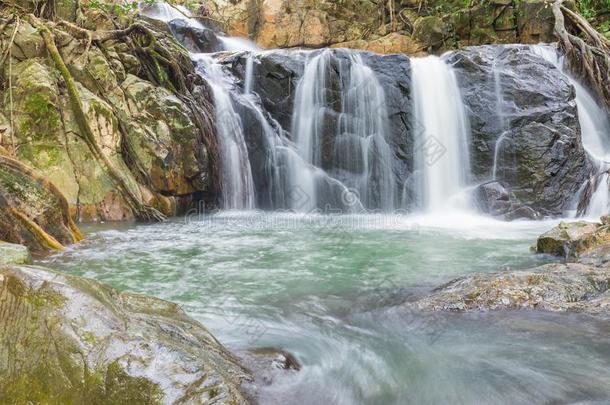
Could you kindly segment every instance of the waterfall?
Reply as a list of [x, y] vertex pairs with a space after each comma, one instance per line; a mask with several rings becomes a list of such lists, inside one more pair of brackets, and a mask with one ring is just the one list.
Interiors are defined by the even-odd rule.
[[297, 86], [292, 124], [292, 133], [297, 144], [299, 153], [307, 163], [317, 166], [321, 166], [321, 147], [324, 119], [328, 109], [326, 100], [327, 78], [331, 56], [331, 51], [327, 49], [307, 60], [304, 73]]
[[[249, 209], [260, 207], [277, 209], [288, 208], [303, 212], [331, 209], [346, 212], [360, 212], [364, 209], [394, 210], [396, 202], [396, 181], [394, 171], [394, 155], [387, 141], [390, 132], [388, 112], [383, 88], [372, 69], [368, 67], [358, 52], [345, 50], [301, 51], [286, 53], [286, 57], [305, 62], [303, 72], [296, 86], [291, 126], [289, 134], [264, 110], [262, 101], [255, 91], [255, 63], [261, 50], [248, 40], [229, 37], [221, 33], [215, 33], [225, 52], [245, 52], [243, 80], [239, 80], [221, 61], [227, 54], [190, 54], [198, 72], [211, 87], [215, 108], [215, 117], [222, 171], [220, 179], [224, 209]], [[167, 22], [177, 19], [185, 20], [194, 30], [204, 28], [201, 22], [191, 17], [187, 10], [160, 3], [156, 6], [142, 8], [149, 17]]]
[[427, 211], [436, 211], [459, 208], [456, 203], [457, 199], [463, 196], [461, 193], [469, 178], [470, 166], [468, 148], [469, 126], [456, 77], [452, 69], [441, 58], [434, 56], [412, 59], [412, 91], [414, 107], [415, 132], [415, 168], [420, 174], [420, 205]]
[[223, 209], [255, 209], [254, 188], [252, 174], [244, 134], [244, 130], [241, 118], [237, 112], [231, 98], [230, 89], [230, 84], [220, 65], [210, 56], [206, 54], [193, 54], [192, 58], [196, 61], [199, 73], [207, 79], [212, 91], [214, 99], [216, 124], [220, 149], [222, 156], [222, 181]]
[[378, 208], [384, 211], [390, 211], [394, 209], [395, 197], [395, 181], [392, 168], [393, 154], [386, 140], [389, 133], [389, 126], [385, 93], [375, 74], [364, 62], [360, 54], [351, 54], [347, 89], [342, 92], [342, 109], [339, 119], [339, 125], [334, 148], [335, 165], [347, 171], [353, 175], [346, 175], [344, 182], [352, 189], [357, 191], [364, 206], [368, 208]]
[[499, 130], [500, 135], [496, 141], [494, 152], [494, 158], [492, 172], [492, 180], [498, 180], [498, 162], [499, 162], [502, 145], [507, 133], [506, 130], [506, 119], [504, 111], [504, 95], [503, 95], [500, 71], [497, 66], [496, 60], [494, 60], [493, 71], [494, 89], [496, 104], [496, 115], [498, 119], [500, 131]]
[[598, 218], [602, 215], [607, 214], [610, 207], [610, 188], [608, 171], [610, 170], [610, 140], [608, 136], [610, 132], [610, 119], [608, 115], [591, 94], [581, 83], [565, 71], [563, 60], [555, 47], [547, 45], [532, 45], [533, 51], [555, 66], [564, 73], [576, 90], [576, 101], [581, 129], [583, 147], [587, 153], [597, 166], [597, 173], [589, 182], [593, 190], [586, 208], [583, 213], [586, 217]]
[[248, 94], [252, 93], [253, 84], [254, 64], [254, 54], [251, 52], [248, 57], [246, 61], [246, 69], [245, 76], [244, 93]]
[[[384, 91], [374, 72], [367, 66], [359, 54], [349, 53], [346, 61], [339, 61], [330, 49], [310, 54], [305, 66], [304, 73], [297, 86], [292, 124], [292, 131], [299, 154], [305, 162], [316, 168], [314, 176], [301, 170], [294, 171], [293, 184], [308, 197], [309, 208], [319, 207], [329, 200], [318, 192], [323, 165], [322, 152], [327, 144], [333, 145], [332, 172], [335, 184], [349, 189], [348, 201], [342, 201], [347, 205], [356, 205], [370, 209], [393, 210], [395, 205], [395, 180], [392, 166], [393, 154], [386, 140], [389, 132], [388, 116]], [[332, 91], [340, 93], [340, 110], [332, 109], [337, 100], [328, 100], [328, 94]], [[330, 83], [331, 63], [338, 65], [338, 77], [335, 82]], [[337, 120], [336, 130], [329, 125]]]

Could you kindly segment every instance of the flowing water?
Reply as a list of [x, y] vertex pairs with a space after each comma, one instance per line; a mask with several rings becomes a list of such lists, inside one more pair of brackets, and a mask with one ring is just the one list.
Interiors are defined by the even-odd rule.
[[[274, 347], [293, 353], [304, 367], [298, 372], [277, 373], [272, 384], [259, 383], [260, 401], [267, 404], [540, 403], [610, 402], [610, 332], [608, 322], [582, 316], [522, 311], [472, 314], [423, 313], [411, 310], [408, 303], [446, 281], [469, 273], [532, 267], [550, 260], [528, 252], [536, 237], [556, 222], [500, 222], [471, 213], [468, 196], [470, 183], [469, 124], [454, 72], [441, 57], [411, 58], [416, 193], [422, 215], [391, 214], [399, 205], [393, 153], [388, 144], [389, 120], [384, 89], [360, 52], [342, 50], [292, 51], [281, 54], [302, 64], [303, 72], [298, 79], [290, 128], [283, 128], [264, 108], [256, 89], [257, 66], [264, 53], [249, 41], [218, 35], [224, 49], [243, 58], [243, 78], [222, 63], [227, 54], [191, 54], [199, 74], [210, 84], [213, 93], [222, 166], [223, 208], [248, 212], [227, 212], [151, 225], [119, 225], [89, 227], [86, 241], [42, 260], [44, 264], [63, 271], [100, 280], [119, 288], [153, 295], [179, 303], [234, 352], [241, 353], [256, 347]], [[608, 128], [590, 95], [575, 82], [584, 147], [598, 163], [602, 185], [610, 149], [603, 137]], [[179, 18], [201, 27], [184, 9], [164, 6], [148, 11], [148, 15], [166, 22]], [[608, 208], [608, 189], [599, 185], [588, 207], [591, 214]], [[498, 119], [503, 120], [501, 74], [494, 76]], [[251, 210], [256, 207], [290, 210], [303, 213], [264, 213]], [[534, 48], [559, 67], [561, 62], [545, 47]], [[308, 214], [330, 207], [349, 214]], [[496, 161], [502, 146], [502, 135], [496, 143]], [[363, 214], [372, 208], [385, 214]]]
[[218, 133], [219, 144], [222, 156], [222, 176], [221, 181], [223, 196], [223, 209], [255, 209], [255, 201], [254, 186], [248, 152], [245, 141], [243, 121], [235, 108], [230, 89], [232, 84], [226, 77], [220, 65], [211, 57], [206, 54], [193, 54], [192, 58], [197, 63], [200, 74], [207, 78], [213, 94], [214, 99], [216, 128]]
[[428, 211], [444, 212], [458, 208], [468, 208], [461, 204], [457, 204], [466, 185], [470, 174], [470, 167], [468, 145], [470, 132], [467, 118], [454, 71], [440, 58], [433, 56], [412, 59], [412, 79], [416, 144], [415, 167], [422, 174], [419, 187], [421, 206]]
[[585, 216], [596, 219], [607, 213], [610, 208], [610, 178], [608, 172], [610, 168], [610, 124], [610, 117], [595, 100], [590, 91], [584, 87], [581, 83], [565, 71], [564, 62], [553, 45], [535, 45], [532, 49], [563, 72], [568, 77], [576, 92], [576, 101], [578, 109], [578, 115], [581, 128], [583, 146], [598, 168], [596, 176], [590, 180], [594, 190], [584, 212]]
[[303, 365], [302, 371], [279, 374], [271, 385], [260, 384], [259, 393], [262, 404], [393, 404], [492, 403], [496, 404], [575, 403], [581, 401], [610, 402], [610, 324], [582, 316], [523, 311], [474, 314], [424, 314], [410, 311], [404, 304], [446, 281], [472, 272], [528, 267], [546, 260], [527, 252], [538, 234], [553, 225], [548, 222], [504, 223], [478, 217], [414, 217], [383, 215], [312, 216], [295, 214], [227, 213], [154, 225], [130, 225], [88, 228], [88, 240], [44, 260], [44, 264], [62, 271], [97, 279], [119, 288], [153, 295], [182, 304], [189, 314], [205, 324], [228, 348], [239, 353], [254, 347], [276, 347], [292, 352]]

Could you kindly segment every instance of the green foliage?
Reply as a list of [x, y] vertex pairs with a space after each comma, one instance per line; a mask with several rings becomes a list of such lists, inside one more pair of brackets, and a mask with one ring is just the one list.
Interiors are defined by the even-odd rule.
[[[108, 13], [119, 16], [122, 16], [135, 13], [138, 9], [140, 4], [151, 6], [159, 2], [159, 0], [141, 0], [143, 1], [135, 0], [119, 2], [112, 0], [90, 0], [88, 4], [90, 8], [101, 10]], [[176, 4], [180, 3], [191, 10], [196, 8], [198, 4], [197, 0], [187, 0], [183, 1], [171, 0], [165, 0], [166, 3], [171, 4]]]
[[579, 5], [581, 14], [587, 19], [594, 18], [601, 12], [606, 12], [610, 10], [610, 0], [580, 0]]

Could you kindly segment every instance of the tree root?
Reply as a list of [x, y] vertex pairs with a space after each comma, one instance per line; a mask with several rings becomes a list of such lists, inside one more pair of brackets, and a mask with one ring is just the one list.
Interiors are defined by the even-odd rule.
[[109, 175], [116, 185], [118, 190], [132, 209], [135, 215], [139, 220], [154, 221], [162, 221], [166, 218], [161, 212], [141, 201], [141, 198], [132, 190], [124, 176], [120, 171], [116, 169], [111, 161], [103, 152], [98, 144], [84, 109], [76, 84], [65, 63], [55, 43], [54, 37], [49, 28], [33, 15], [29, 16], [30, 23], [40, 31], [48, 51], [56, 67], [59, 71], [66, 85], [73, 113], [74, 113], [80, 132], [81, 138], [85, 141], [94, 157], [106, 168]]
[[583, 17], [562, 5], [563, 0], [555, 0], [552, 5], [552, 9], [555, 19], [555, 32], [559, 40], [560, 47], [565, 55], [567, 68], [574, 74], [581, 78], [585, 84], [597, 94], [607, 109], [610, 109], [610, 41], [597, 32]]
[[37, 224], [33, 221], [25, 214], [9, 206], [9, 212], [26, 226], [40, 244], [43, 246], [53, 250], [61, 250], [65, 249], [63, 245], [57, 241], [54, 237], [49, 234]]
[[40, 186], [46, 190], [59, 201], [64, 221], [70, 229], [73, 242], [74, 243], [81, 241], [84, 239], [83, 235], [74, 222], [70, 213], [69, 203], [61, 191], [51, 182], [46, 177], [19, 161], [11, 157], [4, 151], [0, 149], [0, 165], [8, 168], [23, 174], [37, 182]]

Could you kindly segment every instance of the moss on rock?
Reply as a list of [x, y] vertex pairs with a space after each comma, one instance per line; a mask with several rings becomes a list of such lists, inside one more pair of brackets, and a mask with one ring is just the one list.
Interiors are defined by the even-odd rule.
[[145, 404], [178, 403], [186, 399], [193, 403], [244, 404], [248, 402], [241, 389], [241, 383], [252, 380], [250, 376], [222, 346], [198, 323], [190, 319], [175, 305], [150, 297], [120, 292], [94, 281], [60, 274], [38, 267], [5, 267], [0, 267], [0, 321], [5, 326], [0, 333], [0, 403], [97, 404]]

